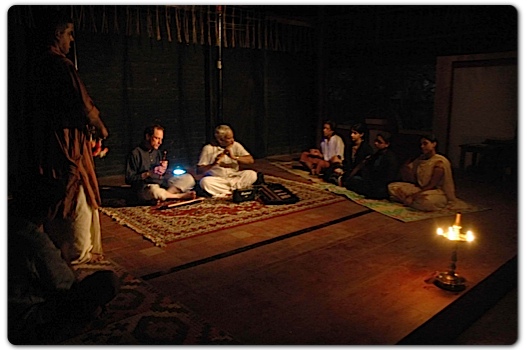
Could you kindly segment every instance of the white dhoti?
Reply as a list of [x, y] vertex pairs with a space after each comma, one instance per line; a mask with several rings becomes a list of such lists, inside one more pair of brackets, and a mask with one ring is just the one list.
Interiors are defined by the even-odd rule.
[[72, 257], [71, 264], [80, 264], [90, 261], [92, 254], [103, 254], [102, 247], [99, 211], [88, 205], [83, 188], [81, 184], [77, 201], [76, 216], [73, 222], [73, 242], [71, 251]]
[[200, 181], [201, 188], [215, 198], [222, 198], [230, 196], [234, 190], [247, 188], [252, 186], [252, 185], [257, 179], [257, 173], [252, 170], [245, 170], [232, 173], [227, 177], [211, 176], [205, 176]]
[[173, 193], [179, 192], [184, 193], [188, 192], [193, 189], [196, 183], [194, 177], [190, 174], [186, 173], [188, 174], [184, 174], [176, 176], [171, 177], [168, 181], [169, 188], [168, 190]]
[[100, 219], [98, 210], [91, 207], [87, 202], [86, 196], [82, 184], [80, 186], [76, 201], [75, 213], [73, 217], [64, 219], [59, 218], [54, 220], [50, 225], [48, 232], [57, 247], [61, 249], [64, 259], [72, 264], [80, 264], [89, 262], [93, 254], [103, 254], [102, 248]]
[[182, 174], [184, 175], [175, 176], [171, 177], [168, 181], [169, 188], [167, 189], [162, 188], [159, 184], [150, 184], [146, 185], [139, 191], [138, 196], [141, 200], [147, 201], [154, 200], [159, 200], [163, 201], [167, 199], [167, 193], [182, 193], [189, 192], [195, 186], [195, 182], [194, 177], [190, 174]]

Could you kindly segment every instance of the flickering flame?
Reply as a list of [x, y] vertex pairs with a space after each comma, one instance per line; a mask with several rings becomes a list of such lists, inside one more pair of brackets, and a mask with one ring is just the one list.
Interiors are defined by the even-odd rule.
[[446, 232], [441, 228], [437, 228], [436, 231], [437, 235], [440, 235], [450, 240], [455, 241], [466, 241], [470, 242], [475, 240], [475, 237], [473, 232], [469, 230], [465, 234], [461, 233], [461, 227], [459, 226], [453, 225], [455, 226], [450, 226]]
[[459, 231], [457, 230], [453, 227], [449, 227], [448, 230], [447, 238], [450, 240], [458, 240], [459, 236]]

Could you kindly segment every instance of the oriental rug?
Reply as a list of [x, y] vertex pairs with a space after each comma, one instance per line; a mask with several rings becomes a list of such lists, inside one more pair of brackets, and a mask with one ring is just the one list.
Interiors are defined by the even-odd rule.
[[160, 293], [153, 287], [146, 282], [133, 276], [111, 260], [105, 260], [98, 263], [78, 265], [74, 267], [78, 280], [98, 270], [113, 270], [118, 275], [121, 284], [119, 292], [115, 298], [107, 304], [105, 312], [96, 319], [81, 327], [73, 325], [66, 325], [53, 335], [49, 334], [49, 339], [46, 344], [75, 345], [236, 345], [241, 344], [230, 335], [214, 326], [191, 310]]
[[266, 175], [265, 178], [267, 183], [280, 183], [301, 199], [297, 203], [280, 205], [266, 205], [259, 201], [249, 201], [235, 204], [231, 199], [216, 199], [208, 198], [199, 203], [181, 207], [159, 210], [151, 206], [117, 207], [102, 207], [101, 211], [123, 225], [127, 226], [159, 246], [164, 246], [169, 243], [188, 238], [242, 225], [327, 205], [346, 200], [342, 197], [312, 185]]
[[325, 182], [321, 179], [311, 177], [307, 171], [299, 169], [295, 169], [292, 162], [272, 162], [273, 165], [289, 172], [311, 180], [315, 182], [314, 186], [345, 197], [360, 205], [371, 209], [382, 214], [403, 222], [410, 222], [440, 217], [453, 216], [458, 212], [467, 213], [489, 210], [489, 208], [484, 208], [469, 204], [462, 209], [452, 209], [446, 208], [440, 211], [428, 212], [424, 212], [407, 207], [400, 203], [392, 202], [388, 200], [381, 200], [367, 199], [363, 196], [339, 186]]

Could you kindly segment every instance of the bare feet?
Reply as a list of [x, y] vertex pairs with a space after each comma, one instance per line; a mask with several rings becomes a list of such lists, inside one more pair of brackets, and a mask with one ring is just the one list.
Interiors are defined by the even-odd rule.
[[196, 192], [194, 191], [188, 191], [190, 192], [180, 193], [182, 192], [176, 193], [169, 193], [166, 198], [167, 200], [180, 199], [195, 199], [196, 197]]
[[194, 191], [188, 191], [190, 192], [176, 194], [180, 196], [179, 199], [195, 199], [196, 197], [196, 192]]
[[91, 257], [89, 261], [89, 263], [96, 263], [101, 261], [104, 260], [104, 256], [101, 254], [95, 253], [91, 253]]

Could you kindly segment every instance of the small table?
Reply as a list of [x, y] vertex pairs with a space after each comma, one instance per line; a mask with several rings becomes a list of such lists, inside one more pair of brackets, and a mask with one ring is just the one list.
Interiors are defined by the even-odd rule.
[[472, 165], [475, 166], [477, 165], [478, 155], [485, 152], [489, 147], [491, 145], [478, 143], [473, 143], [471, 144], [463, 144], [459, 146], [461, 150], [459, 162], [459, 166], [460, 170], [465, 170], [465, 161], [466, 153], [468, 152], [472, 153]]

